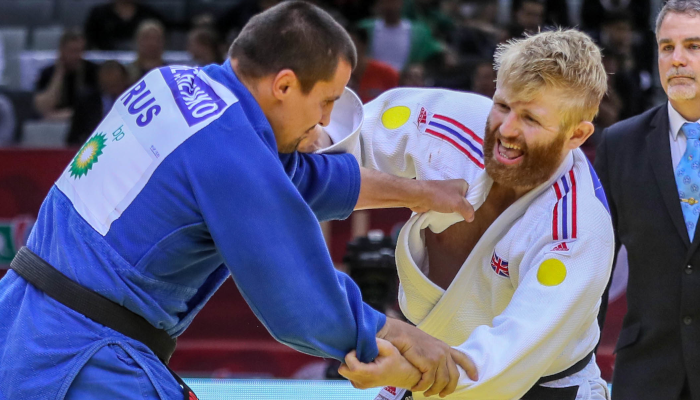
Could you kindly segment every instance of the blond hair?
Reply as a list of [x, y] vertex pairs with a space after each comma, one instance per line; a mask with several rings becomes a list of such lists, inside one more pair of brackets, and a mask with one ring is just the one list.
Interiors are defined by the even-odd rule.
[[561, 127], [566, 130], [583, 121], [592, 121], [597, 114], [600, 102], [607, 89], [607, 77], [602, 62], [600, 51], [590, 37], [579, 31], [571, 29], [542, 32], [520, 39], [512, 40], [498, 46], [495, 56], [495, 67], [497, 71], [497, 82], [499, 86], [506, 85], [520, 100], [530, 100], [543, 89], [548, 88], [558, 89], [565, 94], [562, 109], [563, 113]]

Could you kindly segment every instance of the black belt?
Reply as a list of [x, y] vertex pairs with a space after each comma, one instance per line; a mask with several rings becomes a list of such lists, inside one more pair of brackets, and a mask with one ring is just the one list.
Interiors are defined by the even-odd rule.
[[[578, 392], [578, 386], [565, 387], [561, 388], [553, 388], [541, 386], [541, 384], [551, 382], [557, 380], [576, 374], [585, 368], [591, 360], [593, 356], [593, 351], [581, 360], [565, 370], [556, 374], [540, 378], [536, 383], [520, 400], [575, 400]], [[408, 390], [401, 396], [401, 400], [413, 400], [412, 392]], [[375, 400], [385, 397], [380, 395]]]
[[564, 378], [575, 374], [583, 370], [589, 363], [592, 359], [594, 353], [592, 351], [582, 359], [570, 367], [563, 371], [559, 373], [541, 378], [537, 381], [536, 385], [550, 382]]
[[[163, 362], [166, 367], [176, 347], [176, 339], [171, 337], [166, 331], [155, 327], [142, 317], [128, 309], [73, 281], [26, 247], [22, 247], [13, 260], [10, 267], [20, 276], [50, 297], [69, 308], [103, 325], [144, 344]], [[195, 399], [194, 394], [178, 375], [168, 368], [183, 389], [186, 399]]]

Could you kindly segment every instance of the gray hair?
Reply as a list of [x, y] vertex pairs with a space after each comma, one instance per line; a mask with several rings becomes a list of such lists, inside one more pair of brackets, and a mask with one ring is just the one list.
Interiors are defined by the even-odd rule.
[[659, 13], [656, 20], [655, 32], [658, 37], [659, 30], [664, 18], [668, 12], [671, 12], [683, 14], [687, 14], [691, 16], [700, 15], [700, 0], [668, 0]]

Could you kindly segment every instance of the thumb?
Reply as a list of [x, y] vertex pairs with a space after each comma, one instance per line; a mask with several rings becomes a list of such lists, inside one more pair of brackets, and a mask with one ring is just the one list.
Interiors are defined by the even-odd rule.
[[398, 351], [394, 345], [390, 342], [383, 339], [377, 338], [378, 356], [377, 358], [382, 357], [391, 357], [394, 353]]
[[457, 212], [463, 217], [466, 222], [472, 222], [475, 217], [475, 212], [472, 204], [468, 202], [464, 197], [458, 206]]
[[464, 369], [468, 376], [472, 381], [478, 381], [478, 372], [475, 365], [472, 361], [467, 355], [456, 349], [452, 348], [450, 351], [451, 356], [456, 363]]

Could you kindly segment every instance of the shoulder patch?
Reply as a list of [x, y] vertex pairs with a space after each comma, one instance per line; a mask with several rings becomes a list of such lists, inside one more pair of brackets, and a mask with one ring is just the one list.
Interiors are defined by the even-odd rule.
[[567, 270], [565, 264], [561, 261], [553, 257], [542, 262], [539, 266], [537, 276], [538, 282], [544, 286], [557, 286], [566, 280]]
[[557, 201], [554, 206], [552, 214], [552, 238], [554, 241], [567, 240], [575, 240], [577, 237], [577, 183], [573, 168], [553, 184], [553, 189], [557, 198]]
[[508, 278], [510, 277], [509, 272], [509, 262], [503, 259], [497, 255], [494, 250], [491, 261], [491, 267], [496, 274], [500, 276]]

